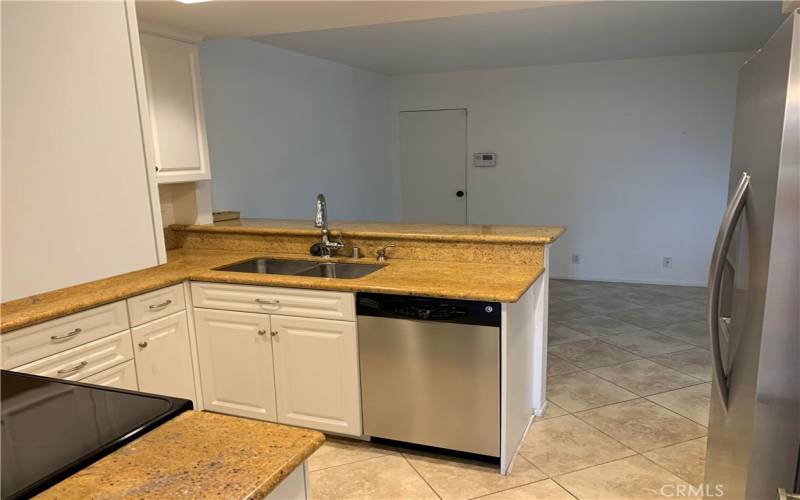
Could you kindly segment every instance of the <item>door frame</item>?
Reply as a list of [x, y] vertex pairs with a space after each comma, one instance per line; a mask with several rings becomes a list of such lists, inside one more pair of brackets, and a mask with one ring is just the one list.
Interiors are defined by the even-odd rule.
[[470, 155], [469, 154], [469, 108], [465, 106], [461, 107], [434, 108], [422, 109], [399, 110], [396, 117], [397, 123], [396, 134], [398, 150], [400, 146], [400, 134], [399, 115], [402, 113], [414, 113], [444, 111], [464, 111], [465, 115], [465, 133], [464, 142], [465, 146], [464, 183], [464, 189], [466, 198], [465, 203], [465, 224], [469, 224], [469, 202], [470, 192], [469, 187], [468, 168]]

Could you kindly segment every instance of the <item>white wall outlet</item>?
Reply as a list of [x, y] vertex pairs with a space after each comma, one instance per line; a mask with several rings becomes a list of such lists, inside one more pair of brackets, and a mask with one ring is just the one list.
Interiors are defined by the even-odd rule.
[[671, 269], [672, 267], [672, 257], [668, 257], [664, 256], [663, 259], [662, 263], [662, 267], [666, 269]]
[[572, 264], [579, 264], [580, 262], [580, 254], [572, 254], [572, 260], [571, 258]]

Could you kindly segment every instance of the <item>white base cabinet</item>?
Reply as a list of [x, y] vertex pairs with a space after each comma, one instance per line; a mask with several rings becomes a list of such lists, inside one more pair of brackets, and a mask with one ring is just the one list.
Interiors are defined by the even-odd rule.
[[233, 415], [272, 421], [276, 421], [275, 393], [272, 360], [272, 349], [269, 325], [269, 316], [262, 314], [203, 309], [194, 309], [201, 381], [205, 409]]
[[362, 436], [359, 366], [354, 294], [338, 292], [213, 283], [194, 282], [191, 286], [204, 404], [205, 409], [341, 434]]
[[180, 311], [132, 329], [135, 358], [139, 390], [145, 392], [194, 400], [195, 394], [187, 318], [184, 309]]
[[309, 498], [308, 463], [306, 460], [292, 472], [271, 491], [265, 498], [267, 500], [305, 500]]
[[360, 391], [356, 329], [355, 323], [348, 322], [272, 315], [270, 320], [273, 333], [272, 342], [276, 391], [278, 422], [342, 434], [361, 435]]
[[137, 379], [136, 367], [133, 360], [131, 360], [81, 380], [83, 382], [107, 387], [137, 391], [139, 389]]

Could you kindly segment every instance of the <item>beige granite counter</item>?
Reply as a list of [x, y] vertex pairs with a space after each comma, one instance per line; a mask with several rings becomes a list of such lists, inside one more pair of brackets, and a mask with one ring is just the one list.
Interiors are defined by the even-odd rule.
[[182, 414], [48, 489], [35, 498], [49, 499], [164, 498], [233, 498], [240, 499], [263, 498], [324, 443], [324, 435], [316, 431], [206, 412], [190, 411]]
[[[414, 224], [404, 223], [332, 221], [330, 225], [331, 233], [348, 238], [370, 238], [374, 239], [473, 242], [515, 243], [526, 244], [548, 244], [553, 242], [565, 232], [565, 228], [553, 226], [497, 225]], [[239, 219], [204, 225], [173, 225], [172, 228], [183, 231], [214, 233], [241, 234], [263, 234], [289, 236], [319, 236], [319, 229], [315, 228], [310, 220], [268, 219]]]
[[[0, 304], [0, 332], [7, 333], [14, 330], [188, 280], [356, 292], [357, 291], [507, 302], [516, 302], [544, 270], [543, 266], [508, 264], [403, 260], [388, 259], [384, 268], [358, 279], [340, 279], [215, 271], [216, 268], [257, 257], [298, 258], [297, 254], [271, 254], [223, 250], [177, 249], [168, 252], [167, 264], [70, 287]], [[351, 259], [331, 259], [335, 261], [355, 262]], [[323, 259], [302, 256], [314, 260]]]
[[[219, 267], [258, 257], [320, 259], [308, 256], [309, 245], [319, 240], [319, 231], [305, 221], [244, 219], [207, 225], [186, 226], [172, 225], [171, 230], [179, 248], [169, 251], [166, 264], [32, 296], [0, 304], [0, 333], [7, 333], [21, 328], [188, 280], [354, 292], [368, 292], [504, 302], [516, 302], [544, 271], [545, 259], [544, 245], [551, 243], [564, 232], [564, 228], [547, 227], [362, 223], [344, 222], [332, 224], [333, 233], [344, 238], [348, 253], [354, 245], [361, 249], [364, 256], [357, 262], [375, 262], [375, 249], [392, 242], [385, 268], [358, 279], [336, 279], [217, 271]], [[333, 258], [334, 261], [355, 262], [346, 258]]]

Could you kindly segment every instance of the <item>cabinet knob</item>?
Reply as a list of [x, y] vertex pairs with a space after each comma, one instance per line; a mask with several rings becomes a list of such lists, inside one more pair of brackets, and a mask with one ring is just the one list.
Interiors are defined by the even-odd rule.
[[259, 334], [261, 336], [266, 335], [267, 331], [265, 330], [258, 330], [258, 336]]
[[146, 348], [148, 346], [148, 342], [144, 341], [145, 342], [139, 342], [138, 345], [141, 348]]
[[278, 335], [278, 331], [271, 331], [270, 333], [273, 337]]

